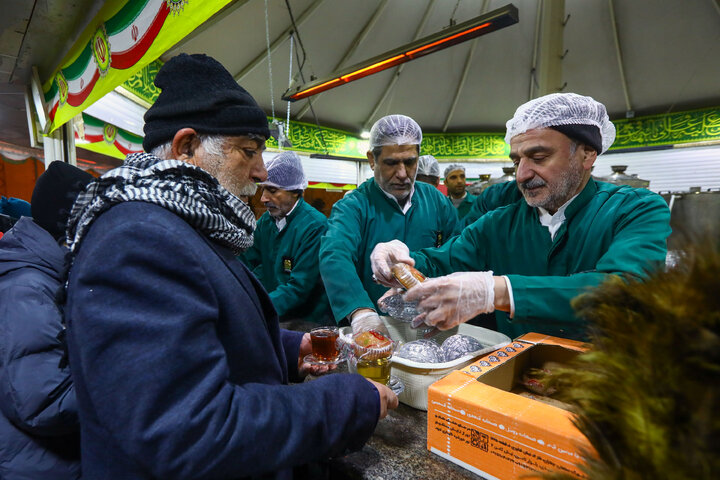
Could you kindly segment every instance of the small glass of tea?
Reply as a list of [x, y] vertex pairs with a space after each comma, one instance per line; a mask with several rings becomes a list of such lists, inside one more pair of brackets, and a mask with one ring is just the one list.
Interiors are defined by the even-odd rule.
[[312, 354], [315, 360], [319, 362], [327, 362], [329, 363], [337, 361], [340, 353], [338, 343], [339, 332], [338, 327], [330, 326], [314, 327], [310, 332]]

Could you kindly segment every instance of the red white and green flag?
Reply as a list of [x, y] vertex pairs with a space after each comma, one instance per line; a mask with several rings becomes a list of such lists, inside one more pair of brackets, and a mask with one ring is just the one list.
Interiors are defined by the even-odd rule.
[[138, 136], [84, 113], [82, 114], [84, 129], [82, 137], [76, 130], [75, 135], [77, 147], [103, 154], [120, 159], [125, 159], [126, 156], [133, 153], [139, 153], [143, 151], [142, 143], [143, 137]]
[[52, 76], [43, 85], [45, 101], [51, 123], [49, 131], [53, 131], [129, 78], [136, 72], [157, 58], [232, 0], [111, 0], [106, 3]]

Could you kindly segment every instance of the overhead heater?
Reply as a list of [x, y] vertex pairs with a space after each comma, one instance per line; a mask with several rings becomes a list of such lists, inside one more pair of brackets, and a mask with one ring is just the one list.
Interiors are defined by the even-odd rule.
[[303, 85], [288, 89], [281, 98], [287, 101], [297, 101], [396, 66], [401, 64], [444, 49], [514, 24], [518, 22], [518, 10], [514, 5], [510, 4], [467, 21], [382, 54], [334, 73], [329, 76]]

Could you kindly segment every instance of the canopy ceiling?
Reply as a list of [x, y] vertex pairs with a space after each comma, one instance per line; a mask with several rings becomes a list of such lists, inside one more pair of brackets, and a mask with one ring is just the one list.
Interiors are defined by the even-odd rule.
[[[566, 22], [563, 34], [565, 54], [562, 61], [563, 90], [589, 95], [606, 104], [612, 119], [625, 118], [628, 109], [638, 116], [720, 105], [720, 0], [565, 0]], [[310, 98], [319, 124], [358, 133], [382, 115], [401, 112], [415, 118], [426, 132], [501, 131], [516, 107], [530, 98], [539, 0], [513, 0], [519, 11], [520, 23], [478, 38], [468, 64], [472, 42], [461, 44]], [[303, 44], [305, 81], [329, 75], [340, 66], [351, 65], [447, 27], [507, 4], [502, 0], [288, 0]], [[47, 78], [101, 5], [93, 0], [16, 2], [1, 0], [3, 14], [0, 23], [0, 140], [23, 146], [29, 145], [22, 92], [29, 81], [31, 65], [37, 65], [41, 78]], [[181, 52], [210, 54], [226, 66], [269, 114], [285, 118], [287, 104], [280, 98], [288, 87], [290, 45], [288, 32], [293, 29], [285, 0], [267, 0], [272, 73], [271, 82], [267, 56], [264, 0], [237, 0], [161, 57], [165, 61]], [[315, 119], [305, 100], [291, 104], [291, 119], [314, 123]], [[626, 99], [613, 30], [611, 4], [613, 8], [627, 92]], [[293, 62], [294, 81], [304, 83], [298, 76], [298, 61]], [[461, 82], [467, 64], [466, 81]]]
[[[720, 9], [719, 0], [612, 0], [629, 99], [626, 103], [613, 30], [609, 0], [566, 0], [562, 74], [564, 90], [589, 95], [606, 104], [612, 119], [624, 118], [630, 109], [636, 116], [720, 105]], [[404, 113], [416, 119], [426, 132], [502, 131], [518, 105], [529, 100], [539, 0], [513, 0], [519, 11], [520, 23], [478, 38], [454, 112], [452, 108], [473, 42], [467, 42], [310, 98], [319, 122], [324, 126], [334, 126], [357, 132], [387, 113]], [[289, 0], [306, 56], [304, 77], [326, 77], [341, 64], [346, 67], [447, 27], [453, 19], [457, 24], [510, 3], [504, 0]], [[276, 116], [285, 117], [287, 103], [279, 99], [288, 87], [291, 20], [285, 0], [268, 0], [269, 42], [272, 46], [272, 91], [270, 86], [265, 29], [265, 1], [255, 0], [237, 3], [161, 57], [166, 60], [182, 52], [211, 54], [226, 66], [269, 114], [272, 108], [271, 91]], [[305, 100], [291, 104], [291, 119], [315, 122]], [[292, 73], [298, 83], [298, 65], [295, 61]], [[352, 50], [363, 31], [368, 32]]]

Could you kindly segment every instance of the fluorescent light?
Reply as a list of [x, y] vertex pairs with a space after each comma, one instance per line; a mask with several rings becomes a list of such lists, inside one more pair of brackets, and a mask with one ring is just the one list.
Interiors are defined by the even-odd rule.
[[305, 98], [401, 64], [508, 26], [518, 22], [518, 10], [514, 5], [510, 4], [493, 11], [390, 51], [334, 73], [327, 77], [287, 90], [281, 99], [288, 101], [295, 101]]
[[366, 130], [362, 130], [360, 134], [360, 138], [365, 139], [369, 139], [370, 137], [370, 131]]
[[147, 109], [123, 96], [113, 91], [111, 91], [84, 110], [86, 113], [98, 119], [139, 136], [144, 136], [143, 128], [144, 124], [143, 117]]

